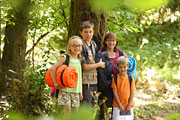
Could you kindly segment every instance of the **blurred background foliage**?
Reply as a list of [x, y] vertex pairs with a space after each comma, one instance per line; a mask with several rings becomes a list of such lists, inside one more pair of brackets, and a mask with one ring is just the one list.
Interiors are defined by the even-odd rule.
[[[180, 8], [180, 0], [149, 0], [148, 2], [143, 0], [93, 0], [89, 3], [94, 7], [107, 12], [107, 31], [117, 33], [119, 43], [118, 47], [127, 53], [127, 55], [136, 58], [137, 62], [138, 79], [136, 80], [137, 92], [138, 90], [137, 96], [140, 93], [149, 95], [152, 91], [157, 93], [156, 94], [152, 93], [151, 96], [154, 96], [159, 99], [160, 98], [176, 100], [180, 100], [180, 76]], [[13, 112], [7, 113], [12, 110], [20, 111], [19, 116], [25, 115], [30, 117], [42, 115], [43, 116], [55, 113], [55, 107], [49, 94], [50, 90], [46, 84], [44, 78], [46, 70], [60, 58], [61, 52], [65, 50], [67, 45], [68, 35], [70, 0], [31, 0], [32, 3], [29, 17], [29, 23], [27, 36], [26, 61], [26, 67], [24, 70], [24, 82], [14, 78], [8, 78], [15, 83], [11, 87], [14, 89], [5, 89], [6, 95], [1, 97], [0, 106], [0, 116], [5, 119], [12, 115], [13, 117]], [[7, 21], [11, 21], [12, 16], [15, 20], [14, 12], [18, 9], [16, 8], [21, 0], [0, 0], [1, 12], [1, 31], [0, 58], [2, 58], [2, 53], [4, 50], [5, 28], [6, 24], [15, 24], [12, 22], [5, 22]], [[137, 109], [135, 113], [137, 119], [144, 119], [145, 117], [142, 109]], [[147, 107], [144, 109], [153, 109]]]

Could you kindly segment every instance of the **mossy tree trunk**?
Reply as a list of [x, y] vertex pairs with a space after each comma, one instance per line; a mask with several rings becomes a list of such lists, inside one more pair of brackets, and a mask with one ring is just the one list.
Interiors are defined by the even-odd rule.
[[84, 21], [89, 20], [95, 24], [95, 29], [94, 27], [95, 33], [93, 39], [97, 44], [100, 49], [101, 45], [101, 42], [104, 36], [105, 36], [106, 30], [106, 25], [107, 21], [106, 17], [106, 13], [96, 9], [92, 8], [88, 0], [71, 0], [70, 15], [70, 19], [68, 31], [68, 37], [69, 37], [73, 35], [79, 35], [80, 25], [81, 22]]
[[8, 16], [9, 20], [7, 22], [6, 20], [5, 35], [4, 41], [5, 43], [3, 50], [2, 63], [2, 68], [0, 84], [0, 96], [1, 96], [7, 86], [5, 85], [9, 85], [13, 82], [8, 83], [8, 81], [9, 79], [6, 78], [15, 78], [21, 80], [22, 80], [23, 73], [22, 70], [24, 69], [25, 65], [25, 61], [26, 41], [26, 37], [28, 29], [29, 19], [28, 19], [30, 7], [31, 5], [31, 0], [19, 0], [16, 7], [8, 11]]

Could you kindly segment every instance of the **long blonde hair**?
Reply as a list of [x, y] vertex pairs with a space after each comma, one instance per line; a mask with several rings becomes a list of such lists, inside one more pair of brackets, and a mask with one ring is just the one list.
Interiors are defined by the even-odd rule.
[[[70, 37], [68, 42], [67, 51], [66, 53], [70, 56], [71, 56], [71, 50], [69, 48], [70, 46], [75, 45], [81, 45], [82, 47], [83, 44], [82, 39], [78, 36], [74, 36]], [[78, 55], [78, 59], [82, 60], [81, 51]]]

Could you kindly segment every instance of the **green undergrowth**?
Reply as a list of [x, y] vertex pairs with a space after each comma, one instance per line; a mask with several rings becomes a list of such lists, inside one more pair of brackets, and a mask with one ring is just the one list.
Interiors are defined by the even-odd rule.
[[177, 113], [169, 115], [164, 119], [169, 120], [180, 120], [180, 113]]
[[166, 115], [171, 113], [171, 112], [173, 113], [180, 112], [179, 110], [178, 112], [178, 105], [176, 104], [166, 103], [164, 102], [163, 104], [159, 105], [159, 103], [155, 103], [144, 105], [143, 106], [135, 107], [134, 111], [135, 119], [138, 120], [153, 120], [155, 116], [161, 115], [162, 114], [166, 114]]

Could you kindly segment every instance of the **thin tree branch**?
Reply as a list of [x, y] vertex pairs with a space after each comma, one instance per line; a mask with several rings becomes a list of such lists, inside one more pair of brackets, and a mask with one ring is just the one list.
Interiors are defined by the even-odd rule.
[[63, 16], [65, 20], [64, 21], [66, 25], [67, 29], [68, 27], [67, 18], [65, 13], [65, 9], [64, 11], [63, 7], [61, 0], [60, 3], [62, 10], [61, 8], [62, 12], [62, 16]]
[[66, 23], [66, 27], [68, 28], [67, 18], [66, 17], [64, 9], [62, 10], [63, 12], [63, 16], [65, 20], [64, 22]]
[[40, 40], [46, 36], [46, 35], [50, 33], [50, 31], [53, 31], [54, 29], [53, 27], [52, 29], [48, 31], [44, 34], [40, 36], [36, 42], [37, 43], [33, 43], [35, 44], [31, 47], [33, 48], [31, 48], [27, 51], [25, 55], [29, 54], [36, 46], [40, 41]]

